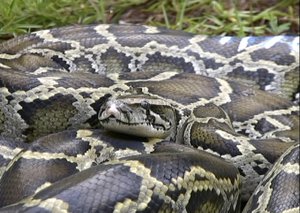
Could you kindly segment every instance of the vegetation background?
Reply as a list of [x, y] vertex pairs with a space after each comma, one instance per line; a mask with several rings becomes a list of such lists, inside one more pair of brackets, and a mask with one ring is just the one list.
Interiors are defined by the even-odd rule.
[[235, 35], [239, 36], [254, 35], [298, 34], [299, 34], [299, 0], [226, 0], [222, 1], [206, 0], [96, 0], [0, 0], [0, 40], [5, 40], [21, 34], [42, 29], [68, 25], [80, 24], [103, 23], [121, 23], [123, 22], [144, 24], [156, 26], [164, 26], [169, 28], [183, 30], [199, 34], [218, 35]]

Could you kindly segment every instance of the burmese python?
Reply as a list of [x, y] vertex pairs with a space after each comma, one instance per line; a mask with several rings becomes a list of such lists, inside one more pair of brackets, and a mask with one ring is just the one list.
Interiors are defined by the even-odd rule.
[[[283, 153], [293, 159], [287, 162], [281, 159], [260, 184], [243, 211], [299, 211], [299, 183], [299, 165], [295, 159], [299, 159], [299, 107], [282, 96], [294, 99], [299, 90], [299, 37], [286, 36], [237, 38], [233, 37], [207, 37], [152, 27], [125, 25], [96, 25], [60, 28], [41, 31], [0, 43], [0, 149], [3, 175], [0, 181], [0, 206], [12, 204], [32, 195], [19, 203], [0, 209], [4, 211], [53, 211], [57, 210], [115, 212], [141, 211], [206, 212], [239, 212], [240, 181], [243, 185], [241, 199], [246, 201], [265, 173]], [[285, 190], [274, 190], [266, 181], [281, 182], [285, 177], [277, 175], [285, 172], [276, 168], [286, 164], [293, 164], [287, 172], [287, 184], [294, 190], [289, 201], [279, 207], [273, 204], [287, 196]], [[111, 130], [134, 135], [130, 136], [119, 135], [96, 129], [101, 126]], [[230, 164], [206, 152], [225, 158]], [[265, 192], [267, 200], [257, 197]], [[260, 90], [266, 90], [279, 94], [275, 95]], [[21, 143], [35, 141], [29, 145]], [[45, 136], [57, 132], [61, 133]]]

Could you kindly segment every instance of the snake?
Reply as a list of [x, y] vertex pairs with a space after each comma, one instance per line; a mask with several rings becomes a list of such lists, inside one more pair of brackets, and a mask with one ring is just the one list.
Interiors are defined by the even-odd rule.
[[113, 25], [102, 24], [96, 25], [63, 27], [35, 32], [0, 43], [0, 212], [208, 212], [299, 212], [299, 36], [232, 37], [228, 36], [218, 36], [212, 37], [155, 27], [139, 25]]

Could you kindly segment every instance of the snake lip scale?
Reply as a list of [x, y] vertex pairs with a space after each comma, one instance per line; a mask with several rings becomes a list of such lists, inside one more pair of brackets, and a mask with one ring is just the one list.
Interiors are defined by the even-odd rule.
[[299, 212], [299, 36], [269, 36], [255, 37], [205, 36], [155, 27], [138, 25], [101, 25], [73, 26], [38, 31], [0, 43], [0, 212], [199, 212]]

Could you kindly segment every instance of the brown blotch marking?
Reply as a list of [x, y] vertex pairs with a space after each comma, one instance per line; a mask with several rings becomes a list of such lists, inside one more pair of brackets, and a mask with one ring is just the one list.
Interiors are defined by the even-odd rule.
[[33, 88], [41, 85], [41, 83], [37, 78], [36, 80], [36, 76], [31, 76], [30, 74], [23, 72], [25, 73], [11, 69], [4, 69], [0, 68], [0, 87], [6, 87], [10, 93], [12, 93], [19, 90], [23, 90], [27, 91]]
[[272, 61], [277, 64], [280, 65], [290, 65], [295, 62], [295, 57], [291, 55], [290, 56], [290, 51], [291, 51], [288, 45], [283, 43], [278, 42], [270, 48], [260, 48], [259, 50], [253, 51], [250, 55], [253, 61], [257, 61], [264, 60]]
[[[26, 159], [21, 157], [18, 161], [16, 161], [13, 165], [5, 174], [2, 178], [0, 184], [0, 207], [14, 203], [15, 203], [28, 196], [33, 194], [35, 190], [46, 182], [52, 183], [62, 179], [71, 175], [77, 172], [76, 165], [77, 164], [69, 162], [65, 159], [55, 159], [51, 160], [39, 159]], [[34, 178], [32, 177], [34, 174]]]
[[191, 193], [191, 197], [186, 207], [187, 208], [187, 212], [220, 212], [224, 204], [224, 202], [223, 198], [221, 194], [217, 195], [218, 194], [214, 191], [208, 191], [192, 191]]
[[287, 126], [291, 128], [290, 129], [277, 132], [273, 133], [278, 137], [285, 137], [290, 138], [295, 141], [299, 141], [300, 135], [299, 131], [300, 127], [299, 122], [299, 116], [298, 112], [297, 112], [290, 115], [277, 115], [269, 116], [276, 119], [277, 119], [282, 123]]
[[76, 100], [70, 95], [56, 95], [46, 100], [36, 100], [31, 103], [27, 103], [21, 102], [20, 104], [23, 108], [23, 110], [19, 111], [20, 115], [26, 122], [29, 126], [29, 128], [25, 130], [24, 134], [27, 135], [27, 140], [31, 141], [39, 137], [52, 133], [56, 132], [61, 131], [68, 128], [71, 124], [69, 120], [72, 117], [77, 113], [77, 109], [72, 105]]
[[213, 121], [210, 120], [207, 124], [201, 124], [196, 122], [192, 125], [191, 132], [191, 139], [191, 145], [196, 148], [201, 146], [204, 150], [209, 149], [213, 150], [221, 155], [229, 154], [234, 157], [242, 154], [236, 146], [231, 140], [226, 140], [214, 132], [219, 129], [232, 134], [237, 134], [225, 124], [221, 124], [217, 122]]
[[182, 72], [188, 72], [192, 73], [194, 70], [193, 64], [191, 62], [187, 62], [182, 58], [171, 56], [165, 56], [160, 53], [160, 52], [156, 52], [153, 54], [147, 54], [148, 59], [144, 65], [143, 63], [142, 69], [148, 71], [156, 71], [160, 72], [171, 71], [175, 71], [179, 73]]
[[251, 140], [251, 144], [257, 149], [252, 151], [255, 153], [262, 153], [265, 158], [270, 162], [273, 163], [292, 145], [289, 143], [282, 142], [278, 139], [263, 139], [259, 140]]
[[40, 43], [44, 41], [44, 40], [39, 38], [35, 35], [33, 34], [29, 34], [31, 35], [26, 35], [20, 36], [16, 38], [9, 40], [0, 44], [0, 53], [4, 53], [11, 54], [13, 55], [18, 53], [18, 52], [23, 50], [27, 48]]
[[91, 40], [97, 37], [98, 38], [100, 37], [106, 40], [105, 41], [106, 43], [107, 39], [106, 39], [97, 33], [93, 26], [95, 26], [97, 25], [79, 26], [74, 25], [72, 26], [63, 27], [51, 29], [50, 32], [53, 36], [53, 37], [58, 38], [62, 40], [65, 40], [86, 41], [90, 39]]
[[109, 87], [113, 85], [114, 81], [103, 75], [96, 74], [92, 73], [82, 72], [75, 72], [70, 75], [70, 73], [58, 72], [53, 72], [52, 75], [47, 75], [50, 77], [56, 77], [60, 78], [55, 81], [59, 84], [54, 86], [58, 87], [71, 88], [72, 88], [76, 89], [84, 87], [92, 88], [97, 89], [103, 87]]
[[132, 82], [128, 83], [129, 86], [136, 87], [147, 87], [150, 93], [153, 93], [165, 98], [167, 98], [178, 102], [182, 104], [189, 104], [193, 103], [197, 101], [201, 98], [209, 99], [216, 96], [220, 91], [218, 87], [219, 83], [214, 79], [198, 75], [191, 74], [187, 73], [180, 73], [169, 79], [160, 81]]
[[113, 48], [109, 48], [105, 53], [101, 54], [101, 62], [104, 66], [105, 64], [105, 73], [117, 73], [130, 72], [128, 65], [129, 64], [132, 57], [130, 56], [125, 55], [125, 54], [118, 51]]
[[158, 75], [160, 73], [158, 72], [146, 72], [142, 71], [140, 72], [135, 72], [121, 73], [120, 75], [120, 79], [123, 80], [137, 80], [142, 79], [140, 80], [149, 79]]
[[196, 117], [200, 118], [213, 117], [218, 118], [222, 118], [226, 119], [227, 117], [226, 113], [219, 107], [214, 104], [210, 103], [203, 106], [198, 106], [193, 109], [193, 113]]
[[81, 138], [77, 138], [77, 131], [75, 130], [67, 130], [53, 134], [47, 135], [38, 139], [35, 143], [30, 146], [29, 149], [30, 150], [34, 152], [59, 153], [63, 153], [68, 156], [72, 156], [75, 157], [79, 155], [83, 155], [88, 151], [91, 149], [91, 145], [86, 141], [82, 140]]
[[240, 42], [241, 39], [236, 37], [237, 38], [232, 37], [226, 44], [222, 44], [221, 45], [220, 40], [222, 37], [214, 37], [210, 39], [206, 39], [202, 41], [198, 42], [199, 46], [205, 51], [213, 53], [216, 53], [223, 56], [227, 58], [230, 58], [234, 56], [238, 53], [240, 53], [244, 51], [238, 52], [238, 49]]
[[281, 109], [286, 109], [292, 106], [292, 103], [283, 98], [276, 96], [270, 93], [250, 88], [234, 82], [230, 81], [230, 85], [233, 90], [232, 94], [230, 95], [231, 101], [221, 106], [228, 114], [232, 121], [238, 121], [242, 122], [251, 118], [255, 115], [268, 111], [276, 110]]
[[0, 62], [7, 66], [11, 67], [12, 69], [16, 69], [21, 71], [24, 72], [32, 72], [41, 67], [46, 67], [61, 68], [61, 66], [50, 59], [40, 55], [36, 54], [24, 54], [19, 57], [12, 60], [13, 59], [1, 59], [0, 57]]

